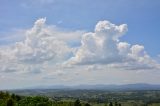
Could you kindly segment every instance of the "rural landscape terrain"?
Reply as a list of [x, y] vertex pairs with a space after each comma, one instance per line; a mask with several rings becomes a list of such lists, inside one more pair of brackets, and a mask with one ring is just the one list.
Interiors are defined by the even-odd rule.
[[0, 92], [0, 106], [51, 106], [160, 106], [160, 86], [156, 85], [140, 84], [131, 84], [129, 85], [107, 85], [109, 86], [101, 85], [94, 85], [94, 87], [90, 85], [85, 85], [71, 87], [63, 86], [52, 86], [52, 87], [37, 89], [39, 88], [29, 89], [9, 90]]

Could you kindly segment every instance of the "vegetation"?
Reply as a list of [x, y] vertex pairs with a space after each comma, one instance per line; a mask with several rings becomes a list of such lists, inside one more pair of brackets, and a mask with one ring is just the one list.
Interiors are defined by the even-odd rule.
[[79, 99], [75, 100], [75, 102], [73, 101], [56, 101], [50, 98], [42, 96], [21, 96], [13, 94], [9, 94], [8, 92], [0, 92], [0, 106], [90, 106], [90, 104], [88, 103], [81, 103]]
[[[36, 94], [33, 89], [28, 91], [10, 91], [10, 93], [8, 92], [0, 91], [0, 106], [160, 106], [160, 91], [115, 91], [105, 91], [85, 90], [69, 90], [65, 91], [61, 90], [60, 91], [58, 90], [52, 91], [54, 90], [47, 90], [42, 92], [45, 94], [42, 94], [36, 90], [37, 92]], [[29, 95], [29, 92], [32, 92], [32, 95]]]

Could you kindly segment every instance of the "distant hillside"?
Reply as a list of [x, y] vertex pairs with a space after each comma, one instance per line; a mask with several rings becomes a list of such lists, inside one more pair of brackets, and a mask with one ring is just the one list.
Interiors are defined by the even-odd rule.
[[74, 89], [72, 90], [77, 89], [79, 89], [84, 90], [82, 89], [90, 90], [88, 89], [95, 90], [160, 90], [160, 85], [146, 84], [140, 83], [136, 83], [138, 84], [133, 84], [117, 85], [101, 85], [103, 84], [97, 85], [85, 85], [69, 86], [59, 85], [47, 86], [43, 86], [31, 87], [27, 89], [72, 89], [70, 90]]

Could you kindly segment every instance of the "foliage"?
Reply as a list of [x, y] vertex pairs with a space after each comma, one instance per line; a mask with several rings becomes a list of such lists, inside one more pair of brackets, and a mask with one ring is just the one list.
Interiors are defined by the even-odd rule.
[[[80, 90], [76, 90], [74, 91], [62, 92], [56, 91], [55, 94], [57, 95], [51, 95], [54, 91], [50, 91], [50, 93], [45, 93], [49, 95], [45, 95], [40, 93], [37, 93], [40, 95], [35, 95], [21, 96], [17, 93], [13, 93], [5, 92], [0, 91], [0, 106], [160, 106], [160, 91], [125, 91], [127, 92], [117, 91], [94, 91], [84, 90], [86, 91]], [[33, 90], [32, 92], [31, 90], [32, 94], [34, 94]]]
[[80, 100], [78, 99], [77, 99], [74, 104], [74, 106], [81, 106]]

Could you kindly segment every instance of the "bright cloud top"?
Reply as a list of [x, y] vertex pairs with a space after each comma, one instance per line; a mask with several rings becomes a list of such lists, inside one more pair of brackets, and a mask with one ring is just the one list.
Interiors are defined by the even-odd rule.
[[[84, 33], [84, 31], [67, 31], [60, 29], [55, 26], [46, 25], [46, 18], [41, 19], [37, 20], [32, 28], [25, 31], [26, 39], [25, 37], [24, 41], [18, 42], [12, 45], [0, 47], [0, 67], [1, 72], [29, 73], [39, 73], [47, 71], [52, 69], [65, 71], [66, 66], [77, 68], [86, 66], [86, 68], [90, 67], [94, 65], [100, 66], [104, 71], [106, 67], [113, 68], [120, 68], [123, 70], [135, 70], [156, 69], [160, 69], [160, 64], [150, 57], [145, 50], [144, 46], [136, 44], [137, 45], [132, 45], [126, 42], [121, 42], [119, 38], [123, 36], [127, 31], [127, 25], [123, 24], [118, 26], [108, 21], [100, 21], [96, 24], [94, 32]], [[75, 46], [78, 42], [81, 45]]]
[[[34, 24], [33, 28], [27, 30], [25, 34], [26, 36], [25, 40], [21, 42], [16, 42], [14, 45], [1, 48], [0, 47], [1, 66], [1, 70], [5, 72], [6, 71], [17, 71], [26, 69], [29, 72], [30, 66], [34, 65], [38, 65], [42, 66], [46, 62], [51, 65], [67, 63], [67, 65], [76, 65], [76, 64], [80, 65], [99, 64], [116, 66], [124, 68], [133, 69], [140, 69], [155, 68], [159, 69], [159, 64], [150, 57], [144, 49], [143, 45], [131, 45], [126, 42], [120, 42], [119, 38], [123, 36], [127, 31], [127, 25], [123, 24], [118, 26], [107, 21], [99, 21], [95, 27], [95, 31], [83, 34], [82, 37], [79, 37], [81, 32], [65, 32], [58, 30], [57, 31], [55, 26], [49, 26], [45, 24], [46, 20], [47, 19], [44, 18], [37, 20]], [[66, 39], [61, 38], [68, 35], [69, 37], [68, 39], [74, 40], [78, 42], [78, 37], [82, 44], [78, 47], [74, 47], [69, 46]], [[66, 35], [63, 34], [66, 33]], [[41, 69], [41, 67], [38, 68]]]
[[123, 36], [126, 32], [127, 30], [127, 26], [128, 25], [124, 24], [118, 26], [109, 22], [110, 21], [101, 21], [99, 22], [98, 22], [95, 28], [95, 32], [91, 33], [87, 33], [83, 35], [81, 41], [81, 45], [77, 50], [74, 57], [73, 57], [68, 61], [72, 64], [99, 64], [110, 65], [114, 67], [121, 67], [127, 69], [133, 70], [134, 69], [138, 70], [141, 69], [148, 69], [152, 68], [159, 69], [159, 64], [154, 60], [150, 57], [144, 49], [144, 46], [136, 44], [137, 45], [130, 45], [129, 43], [125, 42], [120, 42], [119, 38]]

